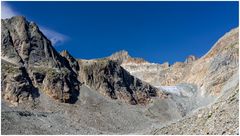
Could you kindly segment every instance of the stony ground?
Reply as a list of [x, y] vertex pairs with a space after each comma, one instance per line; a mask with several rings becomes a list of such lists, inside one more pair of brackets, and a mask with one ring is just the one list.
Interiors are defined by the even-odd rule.
[[77, 103], [73, 104], [66, 104], [57, 102], [51, 99], [42, 93], [33, 106], [26, 107], [26, 104], [15, 107], [9, 107], [6, 103], [2, 102], [2, 119], [1, 117], [2, 125], [2, 134], [148, 134], [152, 131], [163, 126], [165, 124], [178, 119], [185, 115], [183, 113], [190, 112], [179, 107], [179, 104], [183, 104], [188, 99], [179, 98], [177, 103], [175, 102], [177, 96], [174, 96], [170, 99], [163, 99], [155, 98], [148, 106], [135, 105], [131, 105], [118, 100], [113, 100], [107, 97], [102, 96], [99, 92], [90, 89], [86, 86], [83, 85]]
[[[156, 117], [154, 111], [151, 111], [151, 106], [147, 107], [129, 105], [120, 101], [114, 101], [109, 98], [103, 97], [95, 91], [91, 90], [85, 86], [81, 86], [81, 93], [79, 97], [79, 101], [73, 105], [56, 103], [44, 95], [45, 94], [41, 95], [39, 102], [34, 109], [29, 108], [25, 111], [20, 105], [18, 108], [14, 108], [8, 107], [3, 101], [2, 106], [2, 134], [105, 134], [120, 134], [137, 132], [153, 126], [153, 124], [160, 125], [164, 122], [169, 119], [179, 118], [177, 111], [173, 111], [166, 105], [159, 105], [157, 108], [160, 113]], [[170, 116], [170, 113], [175, 113], [175, 115]]]

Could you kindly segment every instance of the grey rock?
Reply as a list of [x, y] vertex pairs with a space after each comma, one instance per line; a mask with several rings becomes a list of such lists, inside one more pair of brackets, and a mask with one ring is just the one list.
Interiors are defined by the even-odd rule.
[[44, 36], [35, 23], [31, 22], [29, 23], [24, 17], [20, 16], [16, 16], [9, 19], [3, 19], [1, 24], [3, 32], [4, 31], [9, 32], [11, 40], [15, 49], [19, 56], [23, 60], [25, 65], [28, 66], [36, 66], [55, 67], [60, 67], [61, 65], [61, 60], [58, 53], [53, 48], [50, 41]]
[[[49, 94], [49, 96], [58, 100], [66, 102], [71, 102], [75, 101], [79, 90], [79, 82], [77, 78], [77, 74], [73, 70], [71, 66], [69, 66], [67, 60], [63, 57], [54, 49], [49, 40], [45, 37], [36, 24], [32, 22], [28, 22], [24, 17], [20, 16], [16, 16], [9, 19], [3, 19], [1, 24], [2, 34], [2, 39], [1, 43], [2, 49], [2, 56], [1, 60], [16, 65], [25, 69], [25, 74], [21, 71], [17, 72], [24, 77], [28, 77], [27, 84], [32, 87], [34, 87]], [[21, 95], [22, 92], [18, 86], [21, 83], [17, 83], [14, 85], [10, 82], [11, 74], [6, 76], [4, 84], [7, 84], [1, 88], [6, 92], [11, 92], [7, 86], [12, 86], [15, 90], [21, 94], [11, 93], [15, 96]], [[12, 68], [10, 69], [15, 69], [15, 66], [8, 65]], [[3, 73], [8, 69], [3, 69]], [[31, 89], [26, 90], [28, 93]], [[17, 99], [14, 101], [18, 101]], [[17, 82], [21, 81], [16, 81]]]
[[71, 68], [72, 68], [75, 73], [76, 73], [80, 70], [78, 62], [67, 50], [63, 50], [60, 54], [62, 55], [60, 56], [63, 56], [66, 60], [67, 65]]
[[2, 66], [1, 69], [2, 70], [1, 77], [2, 77], [1, 80], [2, 98], [9, 102], [12, 106], [16, 106], [26, 100], [31, 100], [39, 96], [37, 88], [34, 87], [25, 68], [23, 67], [14, 66], [12, 63], [7, 62], [4, 60], [2, 60], [1, 65]]
[[119, 63], [111, 60], [105, 59], [97, 59], [99, 60], [85, 61], [83, 60], [79, 61], [81, 68], [80, 67], [81, 70], [80, 75], [82, 75], [81, 80], [85, 82], [86, 85], [90, 86], [90, 87], [100, 91], [102, 94], [110, 97], [114, 99], [121, 99], [132, 104], [136, 104], [140, 103], [145, 104], [149, 101], [151, 97], [157, 96], [157, 88], [154, 87], [147, 83], [143, 82], [137, 78], [133, 76], [128, 72], [124, 69], [121, 67]]

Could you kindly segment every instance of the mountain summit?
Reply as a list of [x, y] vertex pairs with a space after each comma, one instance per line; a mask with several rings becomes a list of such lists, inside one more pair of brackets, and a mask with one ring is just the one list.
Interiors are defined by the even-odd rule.
[[112, 56], [107, 57], [108, 59], [116, 61], [120, 64], [127, 63], [148, 63], [148, 62], [141, 58], [135, 58], [131, 57], [127, 51], [123, 50], [116, 52], [111, 55]]

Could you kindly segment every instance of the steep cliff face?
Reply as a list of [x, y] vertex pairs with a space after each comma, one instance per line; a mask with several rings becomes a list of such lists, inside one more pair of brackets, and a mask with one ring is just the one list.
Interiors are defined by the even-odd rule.
[[86, 85], [90, 86], [90, 88], [93, 88], [97, 90], [102, 94], [106, 96], [108, 96], [114, 99], [119, 99], [128, 102], [132, 104], [147, 104], [149, 101], [151, 97], [157, 96], [157, 89], [133, 76], [120, 66], [118, 62], [106, 59], [99, 59], [97, 60], [79, 60], [80, 69], [81, 69], [80, 73], [81, 77], [81, 81], [84, 81]]
[[[51, 45], [51, 43], [41, 32], [36, 24], [32, 22], [28, 22], [25, 18], [20, 16], [18, 16], [11, 18], [2, 20], [2, 31], [5, 33], [3, 41], [4, 41], [5, 37], [8, 37], [12, 43], [13, 46], [15, 50], [23, 61], [25, 66], [38, 66], [57, 67], [61, 67], [62, 65], [61, 60], [59, 57], [59, 55]], [[5, 46], [6, 46], [10, 45], [6, 43]], [[5, 56], [7, 55], [11, 55], [9, 54], [5, 54]]]
[[[31, 89], [34, 88], [39, 89], [47, 94], [51, 97], [58, 100], [67, 102], [73, 100], [78, 89], [79, 82], [77, 81], [76, 74], [73, 73], [71, 68], [66, 66], [66, 62], [57, 52], [52, 46], [50, 41], [43, 35], [36, 24], [32, 22], [28, 22], [25, 18], [20, 16], [16, 16], [9, 19], [1, 20], [2, 39], [1, 43], [2, 51], [2, 57], [1, 55], [2, 64], [6, 67], [2, 67], [2, 73], [6, 73], [5, 74], [2, 79], [3, 86], [2, 87], [2, 94], [4, 99], [18, 103], [20, 97], [32, 97], [32, 92], [36, 89]], [[19, 84], [24, 84], [25, 85], [19, 89]], [[8, 69], [14, 69], [13, 72]], [[17, 76], [17, 80], [13, 77]], [[13, 83], [11, 79], [15, 79]]]

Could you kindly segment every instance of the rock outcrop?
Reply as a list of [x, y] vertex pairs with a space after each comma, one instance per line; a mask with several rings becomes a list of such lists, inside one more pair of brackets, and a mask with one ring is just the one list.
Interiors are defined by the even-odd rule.
[[[5, 74], [2, 79], [3, 86], [2, 87], [2, 92], [3, 98], [13, 102], [19, 102], [18, 98], [24, 96], [33, 98], [32, 94], [35, 89], [31, 88], [36, 88], [43, 91], [51, 97], [58, 100], [68, 102], [72, 101], [79, 90], [79, 82], [76, 75], [70, 67], [67, 67], [66, 62], [60, 54], [52, 47], [51, 43], [41, 32], [36, 24], [32, 22], [28, 22], [24, 17], [20, 16], [16, 16], [9, 19], [1, 20], [2, 39], [1, 43], [2, 51], [1, 61], [2, 59], [2, 65], [5, 65], [7, 67], [2, 67], [2, 73], [6, 73]], [[14, 71], [9, 71], [9, 69], [15, 69], [16, 74], [12, 72]], [[15, 82], [10, 80], [15, 79]]]
[[1, 78], [2, 78], [1, 82], [2, 98], [8, 101], [14, 106], [18, 105], [18, 103], [22, 103], [25, 100], [31, 100], [36, 97], [38, 96], [38, 91], [33, 85], [25, 68], [17, 65], [15, 65], [4, 60], [1, 60]]
[[132, 104], [146, 104], [149, 102], [150, 98], [158, 95], [157, 93], [157, 89], [149, 84], [144, 82], [133, 76], [128, 72], [120, 66], [118, 62], [106, 59], [99, 59], [97, 60], [79, 60], [80, 67], [81, 71], [80, 73], [81, 77], [81, 81], [84, 81], [86, 85], [97, 90], [102, 94], [106, 96], [108, 96], [114, 99], [120, 99], [124, 101], [128, 102]]
[[60, 53], [62, 57], [64, 57], [66, 60], [67, 66], [69, 67], [76, 73], [80, 70], [78, 62], [67, 50], [65, 50]]

